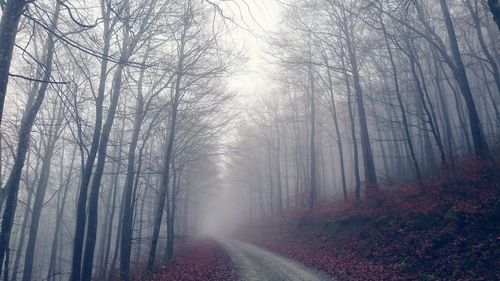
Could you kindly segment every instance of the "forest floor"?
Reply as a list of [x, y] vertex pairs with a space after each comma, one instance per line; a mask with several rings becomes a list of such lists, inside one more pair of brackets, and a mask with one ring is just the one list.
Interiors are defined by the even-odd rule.
[[499, 167], [489, 167], [476, 160], [463, 160], [459, 168], [447, 170], [426, 178], [427, 191], [423, 194], [413, 184], [403, 184], [395, 188], [385, 189], [373, 199], [363, 199], [359, 202], [349, 201], [342, 203], [324, 205], [314, 210], [306, 210], [285, 214], [279, 219], [274, 219], [264, 223], [250, 225], [239, 231], [237, 237], [251, 243], [296, 260], [314, 269], [327, 273], [338, 280], [500, 280], [500, 200]]
[[236, 275], [233, 264], [229, 256], [224, 250], [220, 244], [211, 239], [205, 239], [186, 243], [188, 244], [179, 249], [178, 254], [173, 261], [165, 265], [161, 268], [153, 275], [142, 280], [145, 281], [232, 281], [236, 281]]

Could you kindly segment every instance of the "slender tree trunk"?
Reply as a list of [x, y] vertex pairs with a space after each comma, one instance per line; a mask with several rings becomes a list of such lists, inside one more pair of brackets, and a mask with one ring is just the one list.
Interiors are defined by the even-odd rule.
[[271, 145], [269, 140], [267, 140], [267, 146], [266, 144], [267, 150], [267, 155], [268, 169], [269, 189], [269, 200], [270, 214], [272, 218], [274, 214], [274, 187], [272, 170], [271, 151]]
[[167, 213], [167, 233], [166, 254], [166, 261], [172, 260], [174, 253], [175, 229], [175, 221], [177, 205], [177, 198], [179, 193], [181, 180], [181, 172], [182, 168], [176, 169], [174, 160], [172, 166], [172, 170], [174, 174], [173, 177], [174, 177], [172, 185], [172, 193], [171, 200], [169, 206], [169, 210]]
[[[32, 104], [27, 104], [26, 110], [23, 116], [18, 137], [18, 144], [11, 173], [6, 183], [5, 187], [7, 191], [7, 195], [5, 209], [2, 219], [2, 226], [0, 234], [0, 265], [4, 263], [5, 252], [8, 248], [17, 204], [17, 199], [21, 175], [29, 145], [32, 127], [41, 105], [45, 97], [48, 85], [48, 82], [37, 84], [38, 89]], [[44, 61], [45, 71], [43, 75], [43, 81], [50, 81], [52, 70], [52, 66], [54, 55], [54, 48], [55, 42], [53, 34], [49, 33], [44, 53], [45, 63]], [[50, 30], [55, 30], [59, 17], [60, 3], [57, 2]]]
[[148, 177], [145, 184], [146, 188], [145, 192], [143, 196], [143, 199], [140, 205], [140, 214], [138, 232], [137, 245], [136, 260], [139, 260], [141, 256], [142, 244], [143, 231], [144, 215], [144, 209], [146, 201], [145, 199], [147, 195], [148, 185], [149, 187], [149, 181], [150, 177]]
[[500, 32], [500, 1], [498, 0], [487, 0], [488, 5], [490, 9], [491, 14], [492, 12], [493, 19], [495, 22]]
[[[189, 212], [190, 192], [187, 190], [186, 190], [183, 202], [183, 224], [182, 222], [183, 229], [182, 231], [183, 235], [187, 237], [189, 234]], [[250, 200], [252, 200], [252, 197], [250, 193]]]
[[[24, 244], [26, 240], [26, 239], [25, 235], [29, 219], [29, 215], [31, 214], [30, 210], [25, 210], [25, 212], [23, 218], [23, 222], [21, 226], [20, 236], [19, 237], [19, 242], [16, 251], [16, 255], [12, 272], [12, 281], [17, 281], [17, 277], [19, 270], [19, 266], [22, 255], [22, 253], [24, 249]], [[28, 209], [31, 205], [32, 200], [34, 192], [29, 191], [28, 194], [27, 203], [27, 207]]]
[[324, 61], [325, 60], [327, 70], [328, 82], [328, 88], [330, 96], [330, 103], [331, 109], [330, 109], [334, 123], [335, 130], [337, 138], [336, 140], [339, 154], [339, 159], [341, 171], [341, 179], [343, 195], [345, 200], [347, 200], [347, 196], [346, 178], [345, 171], [344, 156], [342, 140], [339, 127], [337, 113], [333, 88], [333, 84], [329, 65], [328, 60], [325, 55]]
[[[415, 49], [415, 54], [414, 61], [421, 79], [422, 91], [419, 92], [421, 99], [422, 104], [425, 111], [428, 116], [434, 139], [438, 148], [442, 165], [447, 165], [447, 160], [445, 150], [443, 144], [441, 133], [437, 119], [435, 113], [434, 107], [430, 98], [429, 93], [420, 61], [418, 55], [416, 48], [412, 48]], [[416, 74], [413, 76], [417, 77]]]
[[58, 202], [58, 208], [56, 216], [56, 222], [52, 244], [47, 276], [47, 281], [54, 281], [56, 274], [56, 268], [57, 252], [58, 252], [61, 228], [63, 221], [63, 216], [65, 209], [66, 200], [72, 173], [74, 167], [74, 163], [76, 154], [76, 146], [73, 151], [69, 170], [66, 179], [63, 179], [64, 152], [64, 151], [64, 143], [63, 145], [61, 158], [60, 169], [60, 186], [64, 188], [62, 199], [59, 193]]
[[278, 117], [276, 113], [275, 117], [276, 127], [275, 125], [277, 140], [276, 155], [277, 183], [277, 189], [278, 211], [280, 215], [283, 215], [283, 195], [282, 188], [281, 167], [281, 139], [279, 126], [278, 121]]
[[[102, 130], [98, 148], [97, 162], [92, 180], [91, 190], [89, 194], [87, 210], [88, 211], [87, 224], [87, 235], [85, 243], [85, 251], [83, 257], [83, 262], [81, 274], [81, 280], [86, 281], [90, 281], [92, 277], [93, 262], [97, 231], [98, 209], [99, 195], [102, 178], [106, 162], [106, 154], [108, 146], [109, 138], [116, 114], [119, 99], [122, 91], [123, 73], [125, 66], [123, 63], [118, 64], [113, 77], [113, 88], [111, 96], [111, 100], [105, 122]], [[128, 27], [124, 27], [120, 58], [119, 62], [125, 62], [129, 59], [137, 41], [135, 39], [132, 43], [130, 39], [130, 32]], [[123, 5], [127, 11], [129, 4], [127, 0]]]
[[[100, 77], [97, 96], [95, 102], [95, 117], [94, 130], [92, 136], [91, 146], [82, 172], [78, 198], [77, 202], [75, 228], [73, 246], [72, 263], [69, 281], [81, 281], [81, 271], [82, 257], [84, 242], [84, 235], [86, 228], [86, 210], [88, 195], [88, 190], [97, 153], [102, 129], [103, 115], [103, 105], [106, 86], [108, 67], [108, 60], [102, 59], [100, 67]], [[107, 8], [105, 3], [101, 0], [101, 13], [103, 17], [103, 24], [104, 44], [102, 52], [105, 58], [109, 55], [111, 41], [110, 16], [111, 9]]]
[[434, 76], [435, 86], [439, 100], [441, 104], [441, 109], [443, 122], [446, 133], [446, 137], [445, 139], [447, 150], [451, 164], [454, 165], [454, 161], [453, 152], [454, 143], [453, 139], [454, 137], [453, 128], [452, 128], [450, 115], [448, 109], [448, 105], [446, 96], [443, 87], [441, 80], [440, 70], [438, 66], [438, 61], [433, 61], [435, 73]]
[[[113, 255], [111, 263], [109, 270], [110, 273], [115, 271], [116, 266], [118, 258], [119, 258], [119, 253], [121, 238], [121, 231], [119, 231], [121, 228], [123, 213], [124, 206], [121, 202], [125, 201], [124, 200], [125, 193], [122, 192], [120, 201], [120, 206], [118, 220], [117, 231], [115, 239], [115, 243]], [[118, 186], [116, 181], [115, 184], [115, 192], [118, 192]], [[109, 241], [111, 241], [112, 234], [108, 234], [109, 236]], [[114, 218], [114, 211], [113, 214], [112, 218]]]
[[22, 13], [28, 1], [24, 0], [8, 0], [5, 4], [5, 6], [2, 11], [2, 16], [0, 22], [0, 43], [0, 125], [2, 120], [5, 97], [6, 97], [9, 74], [10, 67], [19, 23]]
[[[430, 130], [434, 138], [437, 147], [440, 153], [441, 165], [446, 165], [446, 159], [442, 143], [435, 120], [429, 108], [425, 98], [425, 90], [423, 83], [426, 83], [420, 80], [417, 71], [417, 64], [415, 54], [416, 50], [413, 50], [409, 42], [408, 45], [409, 49], [408, 55], [410, 62], [410, 67], [412, 76], [415, 83], [416, 91], [418, 95], [420, 103], [417, 107], [419, 111], [421, 107], [424, 111], [424, 116], [426, 116], [423, 127], [424, 133], [424, 139], [428, 133], [426, 129], [427, 123], [430, 127]], [[427, 149], [431, 149], [429, 145], [425, 145]], [[431, 162], [430, 168], [435, 165]], [[427, 156], [431, 159], [430, 155], [430, 151]], [[423, 114], [419, 114], [416, 116], [420, 116]]]
[[399, 107], [400, 108], [406, 140], [414, 168], [415, 174], [419, 187], [423, 190], [426, 188], [422, 180], [419, 164], [416, 156], [408, 123], [406, 114], [406, 110], [404, 104], [402, 100], [399, 83], [399, 79], [397, 69], [394, 60], [392, 51], [391, 46], [388, 39], [388, 35], [382, 18], [380, 18], [383, 34], [384, 32], [384, 39], [389, 57], [391, 65], [394, 85]]
[[[490, 52], [486, 44], [481, 28], [481, 21], [479, 15], [478, 5], [478, 1], [474, 1], [474, 4], [471, 3], [471, 0], [466, 0], [465, 3], [470, 12], [472, 18], [474, 23], [474, 27], [476, 31], [478, 39], [481, 49], [486, 57], [488, 63], [491, 67], [491, 71], [494, 79], [497, 90], [497, 95], [500, 95], [500, 72], [497, 64], [494, 57]], [[499, 20], [498, 17], [500, 17], [500, 5], [498, 0], [493, 0], [498, 3], [492, 5], [497, 7], [497, 24], [500, 22], [500, 18]], [[489, 2], [494, 2], [491, 0], [489, 0]]]
[[150, 273], [152, 272], [156, 256], [156, 253], [163, 214], [165, 206], [165, 200], [167, 195], [170, 177], [170, 167], [173, 156], [174, 143], [175, 139], [177, 120], [178, 107], [180, 102], [181, 94], [181, 83], [184, 70], [184, 62], [185, 56], [184, 52], [186, 41], [186, 34], [190, 25], [190, 19], [186, 12], [183, 24], [183, 31], [181, 35], [178, 53], [179, 55], [176, 71], [176, 78], [173, 98], [171, 104], [171, 116], [168, 139], [167, 139], [160, 185], [160, 195], [158, 196], [158, 200], [154, 222], [150, 251], [145, 272]]
[[314, 80], [314, 75], [313, 71], [311, 58], [311, 54], [309, 53], [308, 75], [310, 90], [309, 88], [310, 102], [310, 137], [309, 143], [310, 149], [310, 191], [308, 205], [309, 208], [313, 208], [316, 204], [318, 193], [317, 181], [316, 160], [316, 139], [315, 141], [316, 133], [316, 92]]
[[367, 122], [363, 97], [363, 90], [361, 84], [356, 53], [351, 37], [351, 32], [345, 21], [343, 26], [346, 43], [347, 52], [351, 68], [353, 78], [356, 97], [356, 104], [357, 104], [360, 132], [361, 145], [363, 153], [363, 157], [366, 189], [367, 195], [370, 196], [371, 190], [376, 191], [378, 188], [374, 161], [369, 135]]
[[[120, 276], [123, 281], [128, 281], [130, 278], [129, 273], [132, 244], [132, 239], [133, 229], [132, 225], [134, 213], [134, 207], [132, 203], [132, 199], [134, 186], [135, 168], [135, 155], [139, 138], [140, 128], [141, 130], [144, 114], [144, 99], [142, 91], [142, 84], [145, 69], [142, 69], [140, 73], [138, 85], [138, 90], [135, 110], [134, 125], [128, 151], [127, 168], [124, 190], [125, 195], [122, 203], [124, 212], [122, 219], [121, 236], [122, 236], [120, 246]], [[143, 60], [144, 65], [148, 56], [148, 50]]]
[[345, 63], [344, 52], [342, 47], [341, 50], [341, 58], [343, 77], [345, 81], [348, 101], [348, 111], [349, 115], [351, 132], [351, 136], [353, 144], [353, 166], [354, 170], [355, 190], [355, 196], [358, 201], [360, 198], [360, 192], [361, 186], [359, 168], [358, 148], [357, 143], [355, 124], [355, 120], [353, 111], [352, 96], [350, 82]]
[[[50, 134], [43, 156], [42, 164], [39, 181], [36, 189], [34, 205], [33, 206], [29, 234], [24, 263], [23, 281], [30, 281], [32, 278], [33, 265], [35, 256], [35, 248], [37, 239], [38, 229], [40, 218], [51, 171], [51, 163], [53, 156], [56, 143], [58, 141], [60, 130], [62, 125], [63, 117], [62, 107], [59, 107], [58, 118], [53, 118], [47, 133]], [[53, 108], [54, 113], [56, 111], [57, 103], [54, 103]], [[55, 125], [54, 122], [58, 122]]]
[[[476, 108], [475, 102], [470, 87], [467, 74], [461, 56], [452, 19], [450, 15], [447, 0], [439, 0], [440, 5], [446, 26], [449, 41], [455, 65], [453, 69], [453, 73], [458, 83], [465, 101], [469, 117], [469, 124], [473, 141], [475, 154], [479, 157], [488, 159], [492, 158], [488, 145], [482, 131], [480, 118]], [[495, 11], [496, 21], [498, 18], [498, 0], [496, 1], [496, 6], [489, 6]]]
[[[112, 232], [112, 227], [109, 222], [110, 218], [111, 209], [113, 205], [114, 198], [115, 191], [114, 193], [115, 187], [114, 189], [116, 177], [115, 175], [111, 184], [111, 188], [109, 189], [105, 198], [106, 203], [104, 213], [104, 220], [102, 224], [103, 231], [101, 231], [101, 235], [99, 245], [100, 245], [99, 250], [99, 254], [98, 265], [100, 265], [99, 272], [97, 276], [98, 280], [104, 279], [106, 274], [107, 269], [106, 250], [111, 242], [111, 239], [107, 240], [108, 233]], [[119, 168], [116, 169], [118, 172]]]
[[285, 179], [285, 186], [286, 208], [289, 209], [290, 205], [290, 195], [289, 176], [288, 157], [288, 148], [286, 138], [284, 141], [284, 159]]
[[9, 266], [10, 252], [10, 248], [7, 248], [6, 253], [4, 268], [4, 276], [3, 274], [4, 279], [2, 280], [7, 281], [9, 280]]
[[457, 113], [458, 120], [463, 134], [462, 135], [465, 141], [464, 142], [466, 146], [466, 150], [468, 153], [472, 153], [473, 149], [472, 150], [472, 145], [470, 141], [469, 132], [466, 123], [462, 105], [460, 101], [459, 93], [458, 92], [455, 88], [447, 74], [445, 70], [443, 65], [441, 65], [441, 69], [445, 79], [449, 87], [453, 94], [455, 104], [455, 108]]
[[[123, 122], [119, 138], [119, 144], [116, 148], [117, 160], [115, 164], [116, 168], [112, 177], [111, 186], [109, 193], [109, 200], [107, 201], [109, 205], [109, 211], [106, 212], [106, 223], [102, 238], [103, 242], [101, 246], [103, 249], [103, 257], [99, 274], [101, 279], [105, 279], [107, 272], [112, 273], [114, 270], [118, 253], [118, 247], [120, 239], [120, 233], [118, 230], [117, 232], [114, 250], [114, 254], [111, 266], [108, 271], [109, 260], [112, 242], [114, 221], [117, 205], [117, 198], [119, 191], [119, 177], [122, 160], [122, 156], [121, 152], [123, 144], [123, 139], [125, 128], [125, 122]], [[122, 213], [123, 204], [120, 207], [120, 218]], [[118, 224], [118, 228], [120, 227], [121, 219]], [[123, 194], [122, 196], [122, 202], [123, 200]]]

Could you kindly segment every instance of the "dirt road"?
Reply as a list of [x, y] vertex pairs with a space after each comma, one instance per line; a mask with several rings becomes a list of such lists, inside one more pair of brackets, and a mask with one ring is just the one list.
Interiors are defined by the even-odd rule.
[[236, 269], [240, 281], [334, 281], [334, 280], [303, 265], [290, 259], [278, 255], [258, 247], [242, 242], [234, 240], [221, 240], [220, 243], [225, 248], [232, 260]]

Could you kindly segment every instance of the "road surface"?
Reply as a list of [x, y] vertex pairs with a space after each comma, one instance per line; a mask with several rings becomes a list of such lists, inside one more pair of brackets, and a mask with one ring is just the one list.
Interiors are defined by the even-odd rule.
[[334, 280], [303, 265], [290, 259], [278, 255], [258, 247], [242, 242], [234, 240], [221, 240], [220, 243], [225, 248], [232, 260], [236, 269], [240, 281], [334, 281]]

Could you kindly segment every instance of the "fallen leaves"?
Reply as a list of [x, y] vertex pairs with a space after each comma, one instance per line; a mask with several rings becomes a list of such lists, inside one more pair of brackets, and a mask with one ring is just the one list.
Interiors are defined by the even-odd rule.
[[170, 263], [164, 266], [155, 274], [143, 280], [146, 281], [232, 281], [236, 280], [231, 261], [229, 257], [223, 249], [214, 240], [201, 240], [185, 247], [177, 258]]
[[454, 168], [448, 168], [426, 177], [427, 193], [422, 193], [412, 182], [395, 187], [380, 189], [378, 204], [367, 204], [351, 200], [341, 203], [325, 205], [315, 210], [296, 210], [279, 219], [273, 220], [258, 226], [254, 225], [241, 231], [239, 236], [245, 240], [299, 261], [306, 265], [329, 274], [339, 280], [500, 280], [500, 250], [498, 242], [500, 231], [498, 224], [500, 217], [500, 202], [499, 167], [492, 167], [486, 163], [473, 158], [464, 160]]

